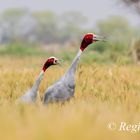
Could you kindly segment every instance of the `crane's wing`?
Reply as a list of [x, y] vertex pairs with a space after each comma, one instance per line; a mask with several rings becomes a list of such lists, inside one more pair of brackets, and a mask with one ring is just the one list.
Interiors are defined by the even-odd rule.
[[45, 93], [44, 98], [44, 103], [47, 104], [50, 102], [66, 101], [67, 100], [71, 98], [69, 97], [72, 97], [74, 93], [75, 86], [73, 84], [73, 86], [68, 84], [67, 82], [63, 81], [59, 80], [61, 81], [59, 81], [53, 85], [49, 87]]

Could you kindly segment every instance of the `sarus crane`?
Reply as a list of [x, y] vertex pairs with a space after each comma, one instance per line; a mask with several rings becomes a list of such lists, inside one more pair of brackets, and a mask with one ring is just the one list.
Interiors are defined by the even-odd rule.
[[75, 88], [75, 73], [77, 65], [80, 59], [80, 57], [83, 51], [91, 44], [97, 41], [104, 41], [104, 37], [96, 35], [92, 33], [89, 33], [85, 34], [82, 40], [80, 48], [69, 69], [67, 71], [62, 78], [52, 85], [47, 89], [44, 95], [43, 103], [46, 104], [56, 102], [63, 102], [68, 100], [74, 96]]
[[39, 75], [31, 89], [29, 90], [16, 101], [18, 102], [31, 103], [36, 101], [37, 97], [37, 93], [39, 88], [39, 86], [43, 78], [45, 72], [47, 68], [51, 67], [50, 66], [59, 64], [59, 60], [57, 58], [53, 57], [49, 57], [43, 66], [43, 67]]

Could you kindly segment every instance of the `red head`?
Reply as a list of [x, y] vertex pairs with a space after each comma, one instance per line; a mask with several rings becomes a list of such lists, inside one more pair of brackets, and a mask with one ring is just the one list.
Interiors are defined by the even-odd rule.
[[45, 72], [48, 67], [52, 65], [56, 65], [59, 64], [58, 59], [54, 57], [49, 57], [45, 63], [42, 69], [44, 72]]
[[104, 41], [103, 38], [103, 37], [96, 35], [92, 33], [89, 33], [85, 34], [85, 35], [82, 41], [80, 49], [81, 49], [83, 52], [85, 48], [89, 45], [97, 41]]

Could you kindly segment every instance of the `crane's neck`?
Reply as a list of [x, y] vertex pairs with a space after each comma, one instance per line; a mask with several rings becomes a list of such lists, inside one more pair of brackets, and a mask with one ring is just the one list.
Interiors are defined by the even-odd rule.
[[[37, 91], [42, 80], [44, 75], [44, 71], [42, 70], [39, 75], [37, 79], [32, 88], [32, 90], [33, 92], [31, 93], [36, 94], [37, 94]], [[35, 96], [36, 96], [36, 95], [35, 94]]]
[[[38, 77], [31, 90], [32, 90], [32, 93], [35, 94], [36, 94], [38, 89], [43, 77], [45, 72], [47, 68], [49, 68], [52, 64], [47, 61], [44, 65], [41, 72], [40, 73]], [[34, 96], [35, 95], [33, 95], [33, 96]]]
[[82, 55], [82, 50], [80, 48], [79, 50], [71, 65], [68, 71], [66, 72], [71, 75], [71, 76], [75, 73], [77, 65], [80, 59], [81, 53]]

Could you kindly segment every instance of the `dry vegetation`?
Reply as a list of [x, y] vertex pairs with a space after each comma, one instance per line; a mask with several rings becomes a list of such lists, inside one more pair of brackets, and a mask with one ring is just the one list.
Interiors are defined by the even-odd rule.
[[[140, 67], [132, 65], [126, 66], [108, 65], [97, 65], [99, 64], [88, 65], [80, 64], [77, 71], [76, 78], [77, 87], [76, 88], [75, 98], [68, 102], [62, 105], [60, 104], [52, 104], [46, 107], [42, 105], [39, 100], [37, 104], [19, 105], [15, 105], [15, 100], [21, 95], [30, 87], [31, 87], [39, 72], [46, 58], [34, 57], [19, 58], [15, 57], [0, 57], [0, 140], [70, 140], [91, 140], [98, 139], [105, 140], [109, 139], [118, 140], [134, 140], [140, 138], [140, 131], [135, 133], [127, 132], [121, 132], [117, 130], [112, 131], [107, 128], [107, 124], [110, 122], [114, 122], [117, 123], [117, 128], [121, 121], [124, 121], [131, 124], [138, 124], [140, 121], [139, 117], [140, 113]], [[50, 68], [46, 73], [42, 83], [40, 87], [40, 96], [42, 97], [45, 90], [48, 86], [59, 78], [64, 73], [68, 66], [67, 64], [62, 67], [56, 66]]]

